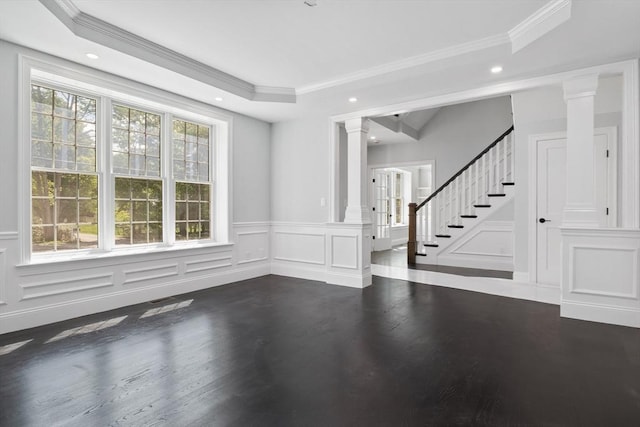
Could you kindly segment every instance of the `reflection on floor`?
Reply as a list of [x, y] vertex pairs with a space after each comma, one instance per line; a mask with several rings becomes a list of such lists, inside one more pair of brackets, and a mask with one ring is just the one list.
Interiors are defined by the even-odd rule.
[[436, 272], [471, 277], [488, 277], [508, 279], [512, 279], [513, 273], [509, 271], [490, 270], [484, 269], [457, 267], [426, 264], [418, 264], [410, 266], [407, 265], [407, 249], [405, 245], [396, 246], [389, 250], [373, 252], [371, 262], [372, 264], [395, 267], [406, 267], [412, 269]]

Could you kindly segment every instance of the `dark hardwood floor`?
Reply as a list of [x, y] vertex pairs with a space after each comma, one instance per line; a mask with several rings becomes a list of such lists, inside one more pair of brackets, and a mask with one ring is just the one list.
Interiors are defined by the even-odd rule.
[[[371, 287], [361, 290], [278, 276], [268, 276], [216, 288], [1, 336], [0, 340], [0, 391], [0, 425], [5, 426], [147, 426], [419, 426], [472, 425], [507, 426], [638, 426], [640, 421], [640, 332], [636, 329], [562, 319], [556, 306], [376, 277]], [[11, 352], [8, 345], [32, 340]]]

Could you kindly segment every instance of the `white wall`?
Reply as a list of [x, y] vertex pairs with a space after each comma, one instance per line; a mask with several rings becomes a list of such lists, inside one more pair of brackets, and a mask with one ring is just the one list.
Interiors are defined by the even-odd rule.
[[421, 139], [414, 143], [369, 146], [368, 159], [370, 165], [385, 165], [426, 160], [435, 160], [435, 185], [436, 189], [512, 125], [511, 101], [508, 96], [443, 107], [432, 119], [421, 133]]
[[[276, 222], [327, 223], [329, 216], [329, 133], [329, 122], [327, 118], [311, 116], [302, 119], [272, 124], [271, 142], [272, 147], [271, 162], [271, 219]], [[327, 202], [323, 208], [320, 204], [321, 197]]]
[[[18, 140], [18, 55], [23, 54], [43, 61], [54, 62], [150, 93], [186, 100], [178, 96], [65, 61], [0, 40], [0, 154], [0, 201], [0, 315], [0, 333], [114, 308], [270, 273], [269, 259], [270, 181], [271, 171], [270, 124], [244, 116], [219, 110], [233, 118], [232, 138], [233, 166], [232, 192], [233, 210], [231, 238], [235, 245], [208, 246], [188, 249], [175, 249], [150, 253], [109, 256], [97, 259], [65, 261], [41, 264], [19, 265], [20, 238], [18, 220], [18, 146], [29, 142]], [[198, 106], [216, 111], [215, 107], [193, 103]]]
[[[525, 191], [517, 191], [515, 195], [514, 216], [514, 236], [515, 240], [514, 255], [515, 272], [523, 274], [528, 273], [529, 269], [528, 263], [529, 243], [528, 235], [529, 219], [529, 207], [527, 190], [528, 186], [528, 166], [529, 162], [527, 145], [529, 141], [529, 135], [566, 131], [566, 105], [564, 101], [562, 86], [552, 86], [512, 94], [515, 131], [515, 179], [517, 188], [525, 189]], [[595, 99], [595, 127], [620, 126], [622, 115], [622, 81], [620, 77], [600, 78], [599, 85]]]

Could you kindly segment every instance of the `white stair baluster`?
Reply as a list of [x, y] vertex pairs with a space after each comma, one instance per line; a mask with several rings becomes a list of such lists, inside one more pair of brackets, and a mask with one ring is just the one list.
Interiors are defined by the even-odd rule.
[[475, 190], [476, 195], [475, 204], [480, 204], [481, 195], [480, 178], [480, 159], [477, 159], [475, 163]]
[[508, 163], [507, 162], [507, 141], [508, 135], [507, 137], [503, 139], [500, 143], [502, 145], [503, 161], [503, 177], [502, 182], [508, 182], [507, 180], [507, 176], [508, 172], [507, 167]]
[[508, 135], [508, 140], [510, 148], [510, 182], [515, 182], [514, 168], [515, 162], [514, 138], [513, 131], [512, 133]]

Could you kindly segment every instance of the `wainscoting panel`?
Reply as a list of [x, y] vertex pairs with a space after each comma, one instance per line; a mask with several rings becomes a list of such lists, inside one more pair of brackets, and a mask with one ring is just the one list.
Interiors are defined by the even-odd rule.
[[7, 288], [8, 284], [7, 280], [6, 261], [6, 248], [0, 248], [0, 306], [5, 305], [6, 303]]
[[114, 286], [114, 278], [112, 273], [94, 275], [76, 276], [39, 282], [21, 286], [23, 291], [22, 300], [29, 300], [38, 298], [42, 298], [69, 293], [74, 293], [101, 288], [110, 287]]
[[640, 327], [640, 293], [639, 289], [640, 243], [640, 230], [612, 229], [573, 229], [562, 228], [563, 256], [565, 261], [561, 284], [562, 292], [561, 315], [567, 317]]
[[321, 265], [325, 265], [325, 234], [316, 232], [295, 232], [275, 230], [274, 235], [273, 251], [275, 260]]
[[513, 221], [483, 221], [464, 235], [456, 242], [439, 253], [437, 257], [437, 264], [455, 266], [498, 270], [513, 271]]
[[[121, 254], [19, 265], [17, 261], [19, 246], [13, 235], [2, 240], [0, 251], [0, 297], [6, 304], [0, 304], [0, 334], [125, 306], [270, 274], [269, 249], [270, 223], [258, 223], [234, 224], [233, 231], [234, 243], [217, 245], [211, 244], [177, 246], [166, 250]], [[243, 258], [236, 255], [249, 252], [250, 256]], [[7, 266], [4, 275], [1, 267], [3, 263]]]

